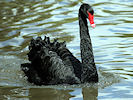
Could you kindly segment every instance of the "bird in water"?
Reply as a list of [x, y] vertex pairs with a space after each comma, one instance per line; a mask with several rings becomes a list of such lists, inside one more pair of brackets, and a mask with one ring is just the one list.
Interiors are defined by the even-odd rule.
[[89, 33], [87, 22], [87, 19], [89, 19], [91, 27], [95, 28], [94, 19], [94, 11], [92, 7], [88, 4], [82, 4], [80, 7], [78, 15], [79, 22], [80, 36], [80, 42], [81, 58], [81, 62], [74, 56], [73, 55], [68, 49], [65, 42], [59, 42], [55, 39], [52, 43], [50, 40], [50, 38], [45, 36], [44, 40], [40, 37], [35, 38], [37, 39], [32, 39], [30, 43], [29, 48], [28, 58], [30, 62], [31, 63], [27, 63], [21, 64], [21, 68], [30, 83], [32, 83], [36, 85], [49, 85], [66, 84], [70, 84], [70, 85], [74, 84], [78, 84], [94, 82], [94, 83], [98, 82], [98, 75], [96, 67], [94, 60], [94, 57], [92, 48], [91, 39]]

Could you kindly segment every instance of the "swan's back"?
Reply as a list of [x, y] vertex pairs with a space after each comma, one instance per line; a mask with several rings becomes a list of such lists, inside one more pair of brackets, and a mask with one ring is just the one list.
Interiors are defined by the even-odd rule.
[[45, 37], [43, 41], [41, 37], [39, 37], [35, 39], [32, 39], [30, 44], [29, 49], [30, 50], [28, 54], [29, 61], [31, 61], [31, 63], [23, 64], [22, 63], [21, 67], [25, 74], [28, 78], [28, 81], [35, 84], [39, 85], [46, 84], [77, 84], [81, 82], [81, 78], [82, 70], [81, 72], [82, 66], [79, 60], [75, 58], [72, 54], [66, 47], [65, 42], [60, 42], [60, 43], [56, 40], [55, 39], [52, 43], [49, 38], [50, 37]]

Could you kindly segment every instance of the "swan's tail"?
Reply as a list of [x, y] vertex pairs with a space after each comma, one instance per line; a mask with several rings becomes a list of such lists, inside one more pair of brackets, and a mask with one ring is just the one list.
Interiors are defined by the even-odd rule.
[[[50, 42], [50, 38], [45, 36], [44, 40], [43, 41], [41, 37], [39, 37], [36, 39], [32, 39], [29, 48], [30, 52], [28, 54], [29, 61], [31, 61], [31, 64], [24, 64], [22, 65], [22, 69], [27, 77], [28, 77], [29, 82], [31, 82], [38, 85], [39, 84], [62, 84], [64, 83], [69, 84], [73, 84], [80, 83], [80, 80], [75, 76], [74, 71], [74, 70], [69, 59], [65, 59], [70, 55], [72, 55], [71, 53], [67, 51], [66, 47], [65, 42], [61, 42], [60, 44], [57, 40], [55, 40], [52, 42]], [[36, 74], [33, 74], [34, 73]], [[36, 80], [38, 81], [35, 81]]]

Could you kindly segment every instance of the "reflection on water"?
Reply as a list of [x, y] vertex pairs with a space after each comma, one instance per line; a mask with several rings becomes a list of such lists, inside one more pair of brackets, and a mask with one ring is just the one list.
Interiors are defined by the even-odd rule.
[[[133, 96], [132, 84], [133, 78], [133, 65], [132, 61], [133, 57], [133, 33], [132, 28], [133, 24], [133, 1], [129, 0], [112, 0], [108, 1], [104, 0], [103, 1], [95, 0], [89, 0], [89, 3], [94, 7], [95, 13], [95, 22], [97, 27], [94, 29], [89, 28], [91, 34], [96, 64], [99, 66], [99, 78], [100, 82], [95, 86], [84, 86], [69, 87], [65, 88], [65, 86], [60, 88], [59, 86], [47, 87], [41, 87], [33, 86], [25, 81], [26, 79], [23, 75], [23, 73], [20, 69], [20, 64], [27, 61], [28, 44], [32, 37], [47, 35], [52, 38], [57, 38], [61, 41], [66, 41], [69, 49], [71, 50], [76, 57], [80, 59], [79, 40], [78, 12], [78, 10], [82, 2], [88, 2], [88, 0], [32, 0], [1, 0], [0, 3], [0, 62], [0, 99], [5, 100], [3, 99], [9, 100], [7, 99], [16, 100], [20, 99], [29, 100], [35, 100], [39, 98], [39, 100], [51, 100], [55, 99], [60, 100], [77, 99], [92, 100], [96, 100], [98, 99], [103, 100], [108, 99], [106, 100], [120, 99], [120, 98], [132, 100]], [[118, 78], [121, 77], [121, 79]]]
[[[4, 98], [12, 100], [20, 99], [31, 100], [37, 100], [39, 97], [39, 100], [65, 100], [74, 99], [78, 99], [83, 97], [84, 100], [97, 100], [98, 92], [96, 88], [89, 88], [77, 89], [73, 90], [73, 89], [66, 90], [62, 89], [46, 88], [31, 88], [29, 89], [17, 87], [13, 88], [15, 87], [0, 87], [1, 92], [0, 92], [2, 95], [1, 94], [1, 99], [6, 99]], [[80, 92], [80, 94], [78, 94], [76, 93]]]

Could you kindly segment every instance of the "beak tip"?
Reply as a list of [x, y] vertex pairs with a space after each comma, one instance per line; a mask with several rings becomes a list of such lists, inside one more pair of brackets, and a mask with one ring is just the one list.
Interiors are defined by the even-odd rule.
[[95, 24], [91, 24], [91, 27], [94, 28], [97, 26]]

